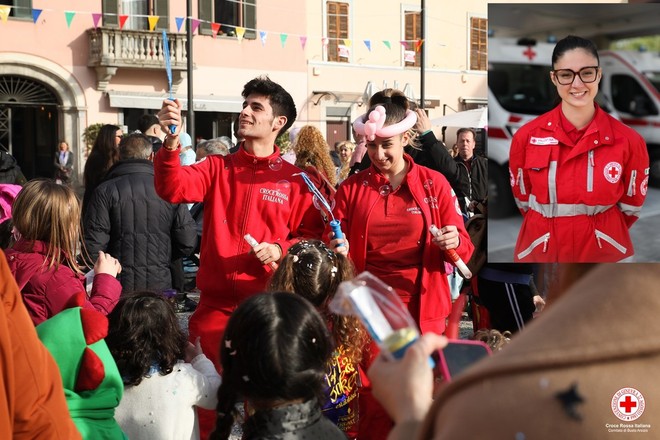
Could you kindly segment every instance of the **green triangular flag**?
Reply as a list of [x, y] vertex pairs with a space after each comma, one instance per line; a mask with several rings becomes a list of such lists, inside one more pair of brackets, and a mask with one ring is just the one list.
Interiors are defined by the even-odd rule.
[[67, 23], [67, 27], [70, 28], [71, 23], [76, 13], [77, 12], [69, 11], [65, 11], [65, 15]]

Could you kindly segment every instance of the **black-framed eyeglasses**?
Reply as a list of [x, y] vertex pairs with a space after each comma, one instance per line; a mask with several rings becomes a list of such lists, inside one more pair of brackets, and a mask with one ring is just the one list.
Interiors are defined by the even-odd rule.
[[570, 69], [563, 69], [551, 70], [560, 85], [568, 85], [572, 84], [574, 80], [576, 75], [578, 75], [583, 83], [592, 83], [597, 80], [598, 74], [599, 66], [589, 66], [581, 68], [578, 72], [576, 72]]

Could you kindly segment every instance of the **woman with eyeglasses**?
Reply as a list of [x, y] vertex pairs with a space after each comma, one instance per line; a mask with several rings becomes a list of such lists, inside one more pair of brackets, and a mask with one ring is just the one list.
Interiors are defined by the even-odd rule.
[[561, 101], [558, 106], [523, 126], [514, 135], [510, 152], [510, 181], [516, 202], [524, 218], [515, 248], [514, 262], [613, 262], [632, 259], [634, 252], [629, 229], [638, 218], [647, 192], [649, 172], [649, 159], [645, 142], [639, 134], [604, 111], [594, 102], [602, 75], [597, 50], [592, 41], [576, 36], [567, 36], [556, 44], [553, 52], [550, 79], [556, 87]]

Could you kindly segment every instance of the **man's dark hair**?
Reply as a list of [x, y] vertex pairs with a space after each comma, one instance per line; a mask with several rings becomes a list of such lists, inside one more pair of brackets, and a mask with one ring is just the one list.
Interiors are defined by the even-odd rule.
[[292, 97], [283, 87], [269, 79], [267, 76], [260, 76], [246, 83], [242, 92], [242, 97], [246, 99], [249, 95], [254, 94], [264, 96], [268, 98], [273, 109], [274, 116], [285, 116], [288, 120], [279, 132], [278, 136], [285, 132], [295, 121], [297, 114], [295, 104]]
[[138, 129], [141, 133], [145, 133], [151, 126], [159, 124], [159, 120], [155, 115], [151, 114], [144, 114], [139, 118], [138, 125]]
[[149, 159], [149, 158], [153, 151], [153, 147], [151, 142], [147, 136], [141, 133], [133, 133], [124, 137], [123, 137], [119, 145], [119, 152], [120, 160], [133, 159]]
[[477, 141], [476, 140], [477, 136], [475, 130], [471, 128], [460, 128], [457, 132], [456, 136], [458, 140], [458, 138], [462, 133], [466, 133], [468, 132], [472, 133], [473, 136], [473, 140]]

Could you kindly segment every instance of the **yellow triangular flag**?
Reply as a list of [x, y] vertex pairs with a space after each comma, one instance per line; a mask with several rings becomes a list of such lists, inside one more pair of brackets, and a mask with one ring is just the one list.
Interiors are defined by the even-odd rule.
[[246, 30], [244, 27], [236, 27], [235, 29], [238, 41], [240, 41], [242, 40]]
[[349, 39], [344, 39], [343, 41], [345, 46], [350, 47], [351, 45], [351, 40]]
[[11, 6], [4, 5], [0, 5], [0, 18], [2, 21], [2, 22], [6, 23], [11, 10]]
[[154, 30], [160, 17], [159, 16], [155, 16], [152, 15], [148, 16], [149, 30], [152, 31]]

